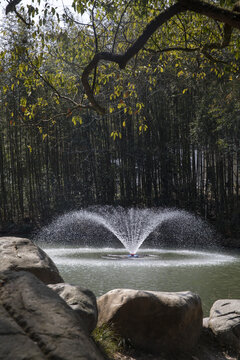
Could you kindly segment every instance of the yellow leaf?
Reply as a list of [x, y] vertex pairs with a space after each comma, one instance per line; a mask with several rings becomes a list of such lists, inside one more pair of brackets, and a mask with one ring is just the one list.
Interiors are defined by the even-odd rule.
[[188, 89], [186, 88], [181, 92], [184, 94], [185, 94]]
[[95, 92], [97, 95], [100, 91], [100, 86], [98, 85], [97, 84], [95, 88]]
[[112, 107], [111, 108], [110, 106], [109, 111], [111, 114], [114, 110], [114, 108]]
[[126, 126], [126, 122], [124, 121], [123, 120], [122, 126], [125, 127]]
[[42, 136], [43, 142], [47, 136], [47, 134], [43, 134]]
[[232, 75], [230, 75], [229, 78], [230, 81], [234, 80], [233, 79]]
[[178, 72], [177, 76], [179, 77], [185, 73], [183, 72], [182, 70]]
[[75, 127], [77, 123], [78, 121], [80, 125], [84, 122], [83, 121], [81, 117], [79, 116], [74, 116], [72, 117], [72, 121]]
[[26, 146], [28, 147], [30, 154], [32, 151], [32, 147], [29, 145]]
[[125, 102], [122, 100], [121, 99], [117, 106], [118, 109], [122, 109], [121, 108], [126, 106]]

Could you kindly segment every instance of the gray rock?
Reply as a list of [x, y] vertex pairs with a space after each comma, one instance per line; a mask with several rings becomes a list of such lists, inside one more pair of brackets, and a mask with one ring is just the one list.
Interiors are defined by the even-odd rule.
[[68, 305], [72, 308], [84, 323], [86, 330], [89, 334], [95, 329], [97, 323], [98, 313], [97, 307], [96, 298], [92, 291], [82, 288], [79, 286], [70, 285], [70, 284], [61, 283], [59, 284], [53, 284], [47, 285], [52, 289], [57, 292], [59, 296], [65, 300]]
[[9, 360], [41, 360], [45, 358], [41, 350], [34, 341], [30, 339], [20, 326], [18, 325], [4, 308], [4, 307], [0, 305], [0, 359]]
[[175, 353], [189, 351], [196, 343], [199, 337], [202, 327], [202, 310], [201, 301], [198, 295], [188, 292], [169, 293], [165, 292], [143, 291], [124, 289], [115, 289], [98, 298], [97, 302], [99, 314], [98, 319], [98, 327], [105, 323], [111, 324], [120, 335], [131, 340], [132, 344], [137, 348], [141, 348], [147, 351], [161, 353], [162, 351]]
[[32, 273], [42, 281], [47, 284], [50, 283], [57, 283], [64, 282], [58, 270], [53, 262], [44, 251], [37, 246], [30, 240], [25, 238], [11, 237], [0, 237], [0, 256], [1, 260], [0, 265], [0, 271], [12, 270], [19, 271], [23, 270], [28, 271]]
[[[0, 306], [5, 309], [4, 317], [1, 317], [0, 349], [0, 354], [12, 354], [7, 357], [8, 360], [24, 359], [73, 360], [103, 360], [102, 356], [92, 339], [86, 333], [83, 325], [75, 313], [58, 294], [46, 286], [32, 274], [27, 272], [16, 272], [9, 271], [0, 274]], [[23, 339], [22, 355], [15, 357], [21, 338]], [[16, 337], [16, 350], [14, 340]]]
[[203, 318], [203, 327], [204, 329], [208, 329], [209, 327], [209, 317], [205, 317], [207, 318]]
[[240, 300], [230, 299], [225, 299], [227, 300], [222, 299], [215, 302], [210, 310], [209, 327], [215, 335], [221, 344], [231, 348], [235, 351], [240, 352]]

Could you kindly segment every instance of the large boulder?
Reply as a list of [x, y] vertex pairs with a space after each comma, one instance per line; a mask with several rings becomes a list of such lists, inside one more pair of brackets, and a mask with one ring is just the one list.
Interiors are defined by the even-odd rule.
[[[0, 273], [0, 307], [2, 315], [0, 318], [0, 358], [6, 360], [34, 360], [43, 359], [54, 360], [58, 359], [67, 360], [103, 360], [103, 357], [93, 341], [86, 333], [82, 323], [75, 313], [58, 294], [46, 286], [33, 275], [27, 272], [8, 272]], [[22, 347], [19, 345], [22, 341]]]
[[57, 292], [60, 297], [64, 299], [69, 306], [73, 309], [83, 322], [85, 326], [86, 330], [89, 334], [95, 329], [97, 323], [98, 313], [97, 307], [96, 298], [92, 291], [87, 289], [79, 287], [81, 286], [76, 286], [64, 283], [59, 284], [53, 284], [47, 285], [52, 289]]
[[222, 299], [216, 301], [213, 305], [210, 311], [210, 315], [208, 323], [208, 326], [216, 336], [220, 343], [226, 346], [231, 348], [235, 351], [240, 352], [240, 299], [237, 300], [233, 299], [228, 299], [226, 300]]
[[40, 360], [44, 359], [42, 351], [34, 341], [30, 339], [23, 329], [17, 324], [10, 315], [1, 304], [0, 307], [0, 359], [9, 360]]
[[28, 271], [32, 273], [42, 281], [47, 284], [52, 283], [57, 283], [64, 282], [58, 270], [53, 262], [43, 250], [41, 249], [30, 240], [25, 238], [11, 237], [0, 237], [0, 271], [12, 270], [19, 271]]
[[98, 298], [97, 302], [99, 315], [98, 318], [98, 326], [105, 324], [111, 324], [116, 331], [122, 336], [130, 340], [134, 346], [152, 352], [171, 352], [176, 353], [189, 351], [196, 343], [199, 337], [202, 326], [202, 308], [199, 296], [190, 292], [179, 292], [175, 293], [147, 291], [124, 289], [115, 289]]

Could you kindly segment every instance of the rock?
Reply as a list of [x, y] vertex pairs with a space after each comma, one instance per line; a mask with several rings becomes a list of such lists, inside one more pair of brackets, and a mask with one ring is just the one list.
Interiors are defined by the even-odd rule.
[[52, 289], [57, 292], [60, 297], [64, 299], [69, 306], [73, 309], [84, 323], [86, 330], [89, 334], [95, 329], [97, 323], [98, 313], [97, 307], [96, 298], [92, 291], [82, 288], [79, 286], [74, 286], [69, 284], [62, 283], [58, 284], [53, 284], [47, 285]]
[[231, 348], [235, 351], [240, 352], [240, 300], [228, 299], [226, 300], [219, 300], [214, 303], [210, 311], [209, 327], [215, 335], [221, 344]]
[[43, 353], [41, 351], [34, 341], [31, 340], [23, 330], [12, 318], [4, 308], [4, 307], [0, 305], [0, 359], [9, 360], [40, 360], [44, 359]]
[[30, 240], [26, 238], [10, 237], [0, 237], [0, 256], [1, 260], [0, 265], [0, 271], [12, 270], [19, 271], [23, 270], [28, 271], [32, 273], [42, 281], [47, 284], [50, 283], [57, 283], [64, 282], [58, 270], [53, 262], [43, 250], [41, 249]]
[[[0, 274], [0, 303], [1, 309], [4, 308], [3, 312], [4, 317], [0, 316], [0, 358], [10, 360], [23, 359], [36, 360], [40, 359], [57, 360], [103, 360], [103, 357], [93, 341], [86, 333], [84, 328], [75, 313], [58, 294], [46, 286], [32, 274], [27, 272], [16, 272], [9, 271]], [[19, 355], [15, 357], [21, 338], [23, 341], [22, 348], [19, 348]], [[1, 357], [4, 353], [8, 355], [5, 357]], [[16, 350], [15, 347], [15, 338], [16, 340]]]
[[98, 298], [97, 302], [99, 315], [98, 318], [98, 327], [105, 323], [111, 324], [116, 331], [123, 337], [129, 339], [135, 347], [148, 351], [157, 353], [166, 352], [175, 353], [189, 351], [196, 343], [199, 337], [202, 327], [202, 308], [199, 296], [190, 292], [181, 292], [175, 293], [146, 291], [123, 289], [115, 289]]
[[209, 317], [207, 317], [203, 319], [203, 327], [204, 329], [208, 329], [209, 327]]

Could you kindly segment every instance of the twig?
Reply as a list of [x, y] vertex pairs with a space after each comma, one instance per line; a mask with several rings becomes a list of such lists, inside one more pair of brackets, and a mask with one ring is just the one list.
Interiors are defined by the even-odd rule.
[[114, 37], [112, 48], [112, 54], [114, 51], [115, 45], [117, 36], [120, 26], [122, 22], [123, 17], [125, 14], [132, 0], [130, 0], [126, 5], [122, 13], [118, 24], [117, 27]]
[[91, 109], [92, 107], [88, 105], [84, 105], [80, 104], [73, 100], [73, 99], [61, 94], [51, 83], [51, 82], [44, 77], [33, 63], [28, 54], [27, 53], [28, 60], [33, 69], [39, 77], [40, 78], [48, 85], [60, 99], [62, 99], [66, 100], [70, 102], [74, 105], [74, 107], [73, 109], [79, 108], [84, 109]]

